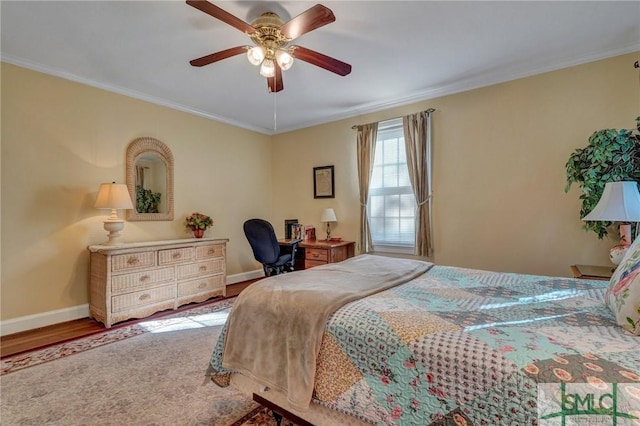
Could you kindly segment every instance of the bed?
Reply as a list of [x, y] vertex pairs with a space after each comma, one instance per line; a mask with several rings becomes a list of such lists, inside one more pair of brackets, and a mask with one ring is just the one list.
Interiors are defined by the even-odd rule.
[[[343, 262], [269, 278], [252, 285], [239, 296], [213, 352], [210, 363], [211, 378], [220, 385], [232, 384], [261, 402], [266, 401], [313, 424], [446, 425], [538, 425], [544, 412], [557, 412], [546, 402], [557, 398], [560, 383], [588, 383], [604, 392], [619, 383], [617, 409], [640, 425], [640, 413], [640, 336], [632, 318], [622, 320], [602, 301], [611, 295], [609, 282], [484, 271], [435, 265], [426, 262], [369, 255], [361, 255]], [[612, 280], [624, 280], [634, 286], [633, 299], [640, 294], [640, 246], [636, 262], [616, 271]], [[323, 308], [325, 293], [339, 293], [339, 307]], [[241, 363], [227, 362], [233, 350], [244, 353], [231, 355]], [[377, 281], [372, 288], [360, 289], [369, 281]], [[270, 334], [277, 327], [281, 335]], [[309, 301], [299, 298], [308, 293]], [[312, 328], [304, 330], [303, 321]]]

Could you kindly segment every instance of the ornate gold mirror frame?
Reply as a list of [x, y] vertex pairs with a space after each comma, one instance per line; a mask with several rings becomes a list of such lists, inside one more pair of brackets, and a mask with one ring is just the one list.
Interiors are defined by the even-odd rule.
[[[132, 221], [156, 221], [173, 220], [174, 216], [174, 194], [173, 189], [174, 179], [173, 174], [174, 162], [173, 155], [169, 147], [162, 142], [154, 138], [146, 137], [134, 139], [128, 146], [126, 153], [126, 182], [128, 190], [134, 205], [134, 209], [127, 211], [127, 220]], [[162, 211], [151, 213], [139, 212], [137, 208], [138, 204], [136, 187], [137, 181], [137, 172], [136, 167], [146, 162], [150, 158], [163, 163], [165, 168], [166, 174], [164, 189], [165, 193], [161, 193]]]

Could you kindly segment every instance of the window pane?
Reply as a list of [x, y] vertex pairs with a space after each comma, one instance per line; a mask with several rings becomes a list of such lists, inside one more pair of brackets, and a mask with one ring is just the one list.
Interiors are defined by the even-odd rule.
[[384, 219], [370, 218], [370, 223], [372, 238], [373, 241], [380, 241], [384, 240]]
[[398, 186], [402, 186], [411, 187], [408, 170], [406, 163], [398, 166]]
[[395, 243], [399, 242], [399, 218], [387, 217], [384, 219], [384, 223], [385, 231], [384, 230], [385, 237], [385, 241], [391, 243]]
[[384, 217], [384, 196], [370, 196], [369, 206], [370, 210], [370, 217], [374, 218], [377, 217]]
[[395, 123], [385, 122], [383, 131], [379, 131], [374, 162], [374, 169], [370, 187], [369, 202], [369, 212], [371, 229], [374, 245], [379, 245], [413, 247], [415, 238], [415, 213], [416, 207], [407, 169], [403, 133], [401, 121], [395, 119]]
[[398, 218], [400, 213], [399, 206], [399, 195], [391, 195], [385, 197], [384, 209], [384, 213], [385, 217], [389, 217]]
[[399, 216], [406, 218], [414, 218], [416, 206], [415, 201], [415, 197], [411, 194], [412, 195], [406, 194], [402, 194], [404, 195], [400, 195], [400, 209]]
[[374, 162], [374, 166], [378, 166], [383, 164], [383, 152], [382, 154], [383, 147], [383, 143], [377, 142], [375, 151]]
[[375, 166], [373, 170], [370, 183], [370, 189], [373, 188], [379, 188], [383, 186], [382, 175], [382, 166]]
[[405, 148], [404, 137], [402, 137], [398, 139], [398, 162], [406, 164], [406, 153]]
[[384, 169], [384, 174], [383, 179], [384, 187], [388, 188], [389, 187], [398, 187], [398, 166], [395, 164], [389, 165], [385, 164]]
[[415, 222], [413, 218], [409, 219], [402, 218], [399, 220], [400, 230], [400, 236], [399, 241], [409, 241], [413, 242], [415, 234]]
[[397, 163], [398, 161], [398, 143], [397, 139], [389, 139], [384, 141], [384, 164]]

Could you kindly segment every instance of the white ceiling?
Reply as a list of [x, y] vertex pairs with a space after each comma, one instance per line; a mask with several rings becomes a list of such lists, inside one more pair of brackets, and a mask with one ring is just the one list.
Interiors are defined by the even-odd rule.
[[[201, 68], [190, 67], [189, 60], [232, 47], [251, 44], [250, 39], [240, 31], [180, 1], [0, 1], [1, 26], [1, 54], [4, 61], [178, 109], [267, 134], [274, 134], [483, 86], [634, 51], [640, 51], [640, 1], [553, 1], [321, 1], [336, 15], [336, 21], [304, 35], [293, 42], [352, 64], [353, 72], [344, 78], [299, 60], [283, 74], [284, 91], [269, 95], [266, 81], [242, 54]], [[317, 3], [307, 1], [211, 1], [248, 23], [265, 10], [276, 11], [285, 22]]]

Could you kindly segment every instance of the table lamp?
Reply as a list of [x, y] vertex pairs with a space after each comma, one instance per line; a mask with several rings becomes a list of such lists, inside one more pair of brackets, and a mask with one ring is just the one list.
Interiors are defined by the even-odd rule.
[[326, 222], [327, 226], [326, 230], [327, 234], [326, 240], [330, 239], [331, 230], [330, 225], [331, 222], [336, 222], [337, 220], [335, 213], [333, 209], [334, 208], [327, 208], [323, 210], [320, 221], [322, 222]]
[[114, 183], [104, 183], [100, 185], [95, 205], [96, 209], [111, 209], [111, 214], [104, 220], [104, 228], [108, 233], [108, 240], [104, 245], [117, 245], [120, 241], [120, 233], [124, 228], [124, 221], [118, 217], [117, 209], [133, 209], [133, 205], [131, 199], [127, 186], [124, 184], [118, 184]]
[[602, 221], [621, 222], [620, 227], [620, 244], [614, 247], [610, 251], [610, 259], [615, 265], [619, 264], [632, 241], [631, 234], [631, 226], [629, 222], [640, 222], [640, 193], [638, 189], [638, 184], [634, 181], [621, 181], [619, 182], [610, 182], [606, 183], [602, 196], [593, 210], [582, 219], [585, 221]]

